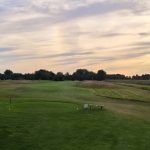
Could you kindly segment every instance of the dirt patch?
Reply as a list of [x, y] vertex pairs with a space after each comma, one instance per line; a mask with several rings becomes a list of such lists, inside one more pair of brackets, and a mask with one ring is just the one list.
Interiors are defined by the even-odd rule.
[[32, 84], [32, 81], [26, 80], [1, 80], [0, 83], [0, 88], [15, 88], [30, 84], [31, 82]]
[[101, 87], [106, 88], [115, 88], [118, 86], [115, 84], [110, 82], [104, 81], [93, 81], [85, 80], [87, 81], [83, 81], [79, 82], [81, 83], [81, 85], [88, 87], [96, 87], [103, 88]]

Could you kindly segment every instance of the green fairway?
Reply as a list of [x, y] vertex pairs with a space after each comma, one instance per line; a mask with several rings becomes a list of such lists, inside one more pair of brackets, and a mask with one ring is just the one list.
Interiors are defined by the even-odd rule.
[[[0, 150], [121, 150], [150, 150], [150, 100], [149, 81], [107, 81], [103, 83], [96, 84], [92, 83], [88, 84], [82, 82], [70, 81], [61, 82], [47, 81], [0, 81]], [[82, 107], [84, 103], [104, 105], [104, 110], [84, 111]], [[10, 105], [10, 97], [12, 98]]]

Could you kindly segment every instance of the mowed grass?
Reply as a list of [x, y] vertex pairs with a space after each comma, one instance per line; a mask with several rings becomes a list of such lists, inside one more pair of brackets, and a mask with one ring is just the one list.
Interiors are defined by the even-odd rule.
[[[81, 86], [83, 83], [75, 82], [61, 82], [39, 81], [0, 81], [0, 150], [75, 150], [121, 150], [150, 150], [150, 106], [149, 102], [150, 95], [149, 91], [135, 87], [120, 85], [121, 82], [114, 82], [116, 89], [116, 93], [122, 91], [122, 96], [126, 94], [128, 90], [133, 92], [127, 96], [129, 97], [124, 96], [123, 99], [119, 94], [119, 99], [115, 97], [113, 92], [114, 88], [112, 87], [89, 87]], [[105, 105], [105, 109], [102, 111], [83, 111], [82, 106], [84, 103], [101, 104]], [[139, 90], [143, 96], [142, 99], [136, 98]], [[102, 95], [104, 89], [108, 91], [107, 95]], [[9, 102], [9, 98], [12, 97], [12, 102], [10, 106]], [[143, 94], [144, 91], [148, 94]]]
[[146, 90], [133, 87], [128, 87], [120, 86], [116, 88], [110, 88], [112, 89], [107, 88], [103, 88], [95, 89], [95, 93], [100, 96], [111, 98], [124, 100], [128, 100], [143, 101], [143, 102], [145, 101], [150, 102], [150, 97], [149, 95], [150, 91], [148, 91]]

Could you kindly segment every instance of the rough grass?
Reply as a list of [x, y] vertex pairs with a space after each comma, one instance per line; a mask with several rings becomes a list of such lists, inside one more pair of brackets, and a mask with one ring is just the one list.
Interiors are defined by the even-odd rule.
[[[83, 86], [78, 82], [60, 82], [38, 81], [0, 81], [0, 149], [5, 150], [46, 150], [50, 149], [55, 150], [100, 150], [98, 149], [107, 150], [149, 150], [150, 146], [150, 105], [149, 101], [150, 95], [149, 91], [137, 87], [133, 87], [119, 84], [122, 82], [113, 82], [117, 87], [116, 89], [104, 86], [99, 87], [91, 86]], [[84, 112], [82, 109], [82, 103], [105, 104], [105, 110], [101, 111]], [[9, 97], [12, 97], [12, 105], [9, 104]], [[139, 93], [142, 95], [139, 99]], [[133, 83], [125, 83], [129, 85]]]
[[[138, 82], [133, 81], [136, 83], [136, 84], [132, 84], [133, 80], [130, 84], [129, 81], [124, 81], [120, 82], [116, 81], [111, 82], [97, 81], [85, 81], [78, 83], [78, 86], [83, 87], [85, 87], [93, 89], [93, 90], [97, 96], [99, 96], [114, 99], [131, 100], [147, 102], [150, 102], [150, 92], [149, 90], [150, 86], [146, 85], [145, 87], [144, 83], [145, 83], [148, 81], [140, 81], [140, 83], [142, 82], [142, 86], [141, 84], [138, 84], [137, 85]], [[123, 82], [127, 82], [125, 83]]]
[[96, 96], [97, 95], [102, 96], [110, 98], [118, 99], [127, 100], [133, 100], [137, 101], [150, 102], [150, 100], [149, 96], [150, 92], [143, 89], [140, 89], [132, 87], [124, 87], [120, 86], [120, 87], [116, 89], [114, 88], [110, 89], [106, 88], [95, 89]]
[[119, 84], [122, 83], [130, 84], [143, 85], [150, 85], [150, 80], [111, 80], [108, 82], [119, 83]]

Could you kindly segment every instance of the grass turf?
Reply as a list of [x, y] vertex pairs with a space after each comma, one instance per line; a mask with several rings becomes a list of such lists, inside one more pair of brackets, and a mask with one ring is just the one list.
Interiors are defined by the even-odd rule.
[[[148, 99], [143, 99], [141, 103], [137, 103], [136, 101], [132, 100], [135, 95], [133, 94], [129, 95], [131, 101], [129, 101], [124, 98], [119, 100], [114, 98], [110, 88], [110, 93], [109, 98], [100, 95], [102, 88], [96, 88], [99, 95], [97, 96], [93, 88], [87, 88], [79, 86], [76, 82], [59, 82], [37, 81], [30, 82], [16, 81], [1, 81], [0, 86], [0, 149], [5, 150], [50, 150], [48, 149], [57, 150], [98, 150], [100, 149], [105, 150], [149, 150], [150, 146], [150, 121], [149, 116], [150, 108]], [[82, 104], [85, 103], [105, 104], [105, 110], [101, 111], [84, 112], [82, 109]], [[122, 85], [122, 90], [126, 90], [130, 87]], [[12, 103], [10, 107], [9, 100], [10, 95], [12, 98]], [[144, 90], [138, 88], [141, 92]], [[120, 107], [123, 111], [120, 111]], [[144, 92], [149, 92], [145, 90]]]

